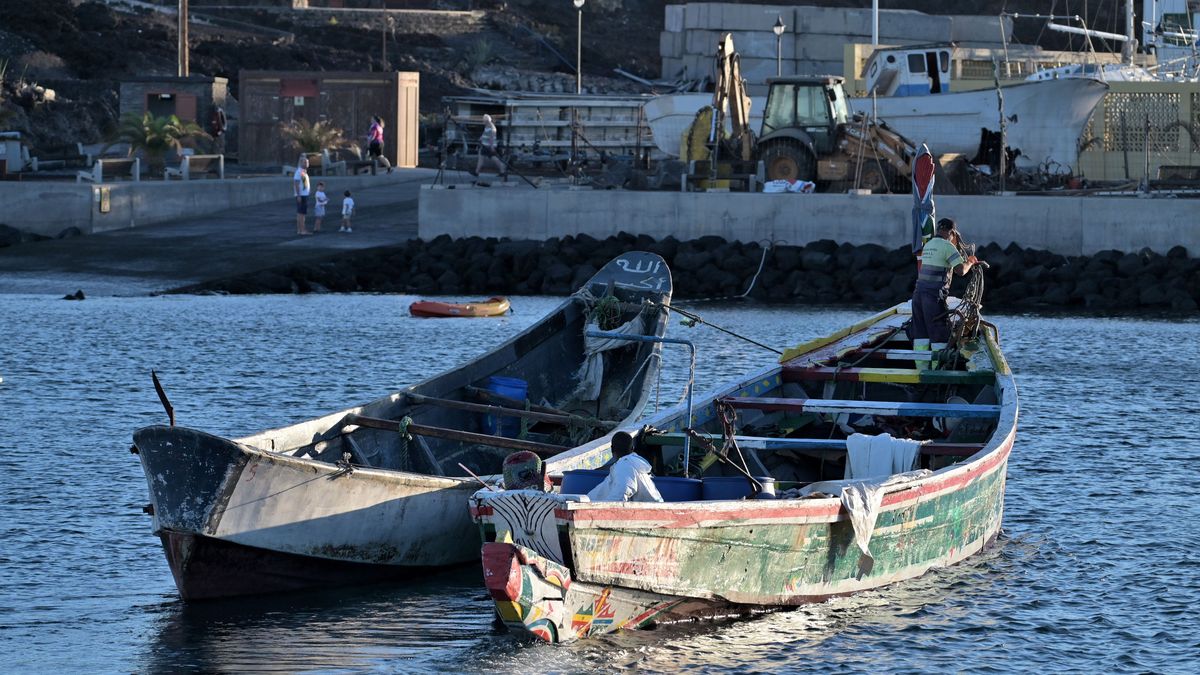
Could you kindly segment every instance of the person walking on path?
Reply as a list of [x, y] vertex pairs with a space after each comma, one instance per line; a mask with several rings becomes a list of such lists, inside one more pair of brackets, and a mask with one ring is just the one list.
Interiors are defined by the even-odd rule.
[[[953, 274], [964, 275], [979, 261], [972, 255], [964, 260], [954, 242], [959, 240], [955, 220], [944, 218], [938, 221], [935, 234], [923, 247], [917, 279], [912, 299], [911, 335], [914, 351], [941, 351], [948, 346], [950, 331], [946, 302]], [[916, 364], [918, 371], [936, 366], [936, 361], [917, 360]]]
[[391, 174], [392, 168], [387, 157], [383, 155], [383, 145], [384, 141], [383, 130], [385, 125], [382, 119], [377, 116], [373, 116], [371, 125], [369, 129], [367, 138], [368, 142], [368, 153], [372, 160], [377, 164], [381, 164], [387, 169], [387, 173]]
[[314, 224], [313, 233], [321, 232], [323, 221], [326, 214], [326, 208], [329, 200], [325, 192], [325, 186], [324, 182], [318, 182], [316, 187], [314, 209]]
[[352, 217], [354, 212], [355, 204], [350, 191], [346, 190], [344, 193], [344, 198], [342, 206], [342, 225], [339, 229], [339, 232], [352, 233]]
[[299, 158], [297, 168], [293, 176], [293, 184], [297, 207], [296, 214], [297, 235], [309, 235], [306, 226], [308, 199], [310, 192], [310, 182], [307, 170], [309, 163], [307, 156], [302, 154]]
[[490, 115], [485, 113], [483, 117], [484, 125], [484, 131], [480, 138], [479, 151], [476, 168], [471, 175], [478, 177], [482, 171], [485, 159], [497, 166], [497, 172], [503, 180], [508, 175], [505, 165], [500, 159], [497, 149], [498, 137], [497, 129]]

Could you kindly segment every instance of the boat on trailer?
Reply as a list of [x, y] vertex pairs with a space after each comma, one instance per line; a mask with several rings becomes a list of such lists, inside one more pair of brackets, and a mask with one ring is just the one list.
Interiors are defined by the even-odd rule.
[[[481, 527], [485, 583], [502, 621], [514, 632], [561, 643], [605, 633], [693, 619], [750, 615], [879, 588], [964, 560], [984, 549], [1000, 533], [1007, 462], [1017, 433], [1018, 400], [1012, 374], [1000, 350], [997, 330], [958, 302], [955, 345], [948, 352], [916, 352], [904, 332], [911, 313], [906, 302], [828, 336], [787, 351], [778, 363], [719, 387], [695, 403], [692, 420], [683, 405], [666, 412], [639, 428], [630, 428], [633, 449], [654, 469], [654, 483], [664, 498], [682, 482], [698, 482], [700, 498], [686, 501], [592, 501], [585, 495], [525, 490], [476, 492], [471, 513]], [[611, 436], [577, 449], [576, 464], [600, 464], [612, 455]]]
[[639, 416], [657, 379], [660, 343], [595, 341], [584, 334], [598, 328], [642, 336], [663, 336], [673, 281], [666, 263], [653, 253], [630, 252], [613, 259], [554, 311], [507, 342], [480, 357], [378, 400], [299, 423], [235, 440], [180, 426], [151, 426], [135, 431], [133, 451], [139, 456], [148, 483], [154, 532], [159, 535], [181, 597], [191, 600], [414, 577], [422, 571], [479, 560], [480, 550], [466, 501], [479, 484], [473, 476], [499, 475], [505, 456], [515, 450], [534, 451], [556, 467], [553, 457]]

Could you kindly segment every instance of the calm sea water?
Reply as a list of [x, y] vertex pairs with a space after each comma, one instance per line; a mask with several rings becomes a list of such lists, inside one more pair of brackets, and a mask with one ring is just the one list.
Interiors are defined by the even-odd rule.
[[[415, 320], [405, 314], [410, 296], [325, 296], [102, 298], [76, 302], [28, 296], [0, 296], [0, 402], [5, 428], [0, 464], [0, 672], [410, 672], [414, 671], [563, 672], [631, 670], [716, 672], [1141, 671], [1200, 671], [1200, 490], [1196, 488], [1200, 453], [1200, 321], [993, 316], [1017, 378], [1022, 404], [1018, 441], [1009, 469], [1004, 532], [995, 546], [970, 562], [885, 590], [745, 621], [672, 627], [563, 646], [520, 643], [494, 629], [478, 569], [468, 567], [419, 582], [190, 605], [178, 600], [163, 554], [140, 508], [149, 500], [142, 472], [128, 449], [134, 428], [165, 421], [148, 374], [156, 368], [183, 424], [226, 435], [240, 435], [305, 419], [368, 400], [471, 357], [537, 319], [560, 301], [553, 298], [514, 298], [515, 315], [497, 320]], [[784, 346], [862, 318], [870, 311], [722, 305], [699, 307], [702, 316], [770, 344]], [[673, 326], [670, 333], [699, 343], [698, 382], [715, 382], [768, 362], [772, 355], [710, 329]], [[686, 375], [686, 353], [668, 346], [661, 398], [664, 405], [678, 401]]]

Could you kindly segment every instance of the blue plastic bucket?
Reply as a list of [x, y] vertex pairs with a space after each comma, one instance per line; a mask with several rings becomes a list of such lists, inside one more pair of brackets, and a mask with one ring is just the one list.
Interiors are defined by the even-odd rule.
[[[703, 478], [703, 488], [702, 492], [704, 500], [735, 500], [750, 497], [752, 490], [750, 482], [743, 476], [715, 476]], [[762, 484], [763, 489], [757, 498], [773, 498], [775, 494], [774, 478], [769, 477], [755, 477], [758, 482]]]
[[560, 493], [565, 494], [586, 494], [600, 484], [609, 474], [608, 469], [595, 470], [591, 469], [576, 469], [564, 471]]
[[[523, 402], [527, 397], [528, 383], [523, 379], [500, 376], [490, 376], [485, 382], [485, 387], [488, 391]], [[500, 416], [486, 415], [482, 421], [481, 428], [484, 433], [513, 438], [519, 434], [521, 426], [520, 418], [509, 416]]]
[[699, 479], [676, 477], [653, 477], [653, 483], [665, 502], [680, 502], [701, 500], [703, 482]]

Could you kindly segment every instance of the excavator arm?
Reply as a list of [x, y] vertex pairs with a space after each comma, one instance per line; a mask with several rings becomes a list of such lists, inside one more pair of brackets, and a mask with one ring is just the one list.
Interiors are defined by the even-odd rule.
[[754, 133], [750, 125], [751, 100], [747, 93], [745, 82], [740, 73], [740, 58], [734, 47], [731, 34], [725, 33], [719, 43], [716, 58], [716, 81], [714, 91], [713, 106], [718, 116], [718, 123], [714, 129], [723, 130], [726, 114], [729, 120], [731, 131], [731, 140], [738, 154], [738, 160], [749, 161], [754, 159], [755, 146]]

